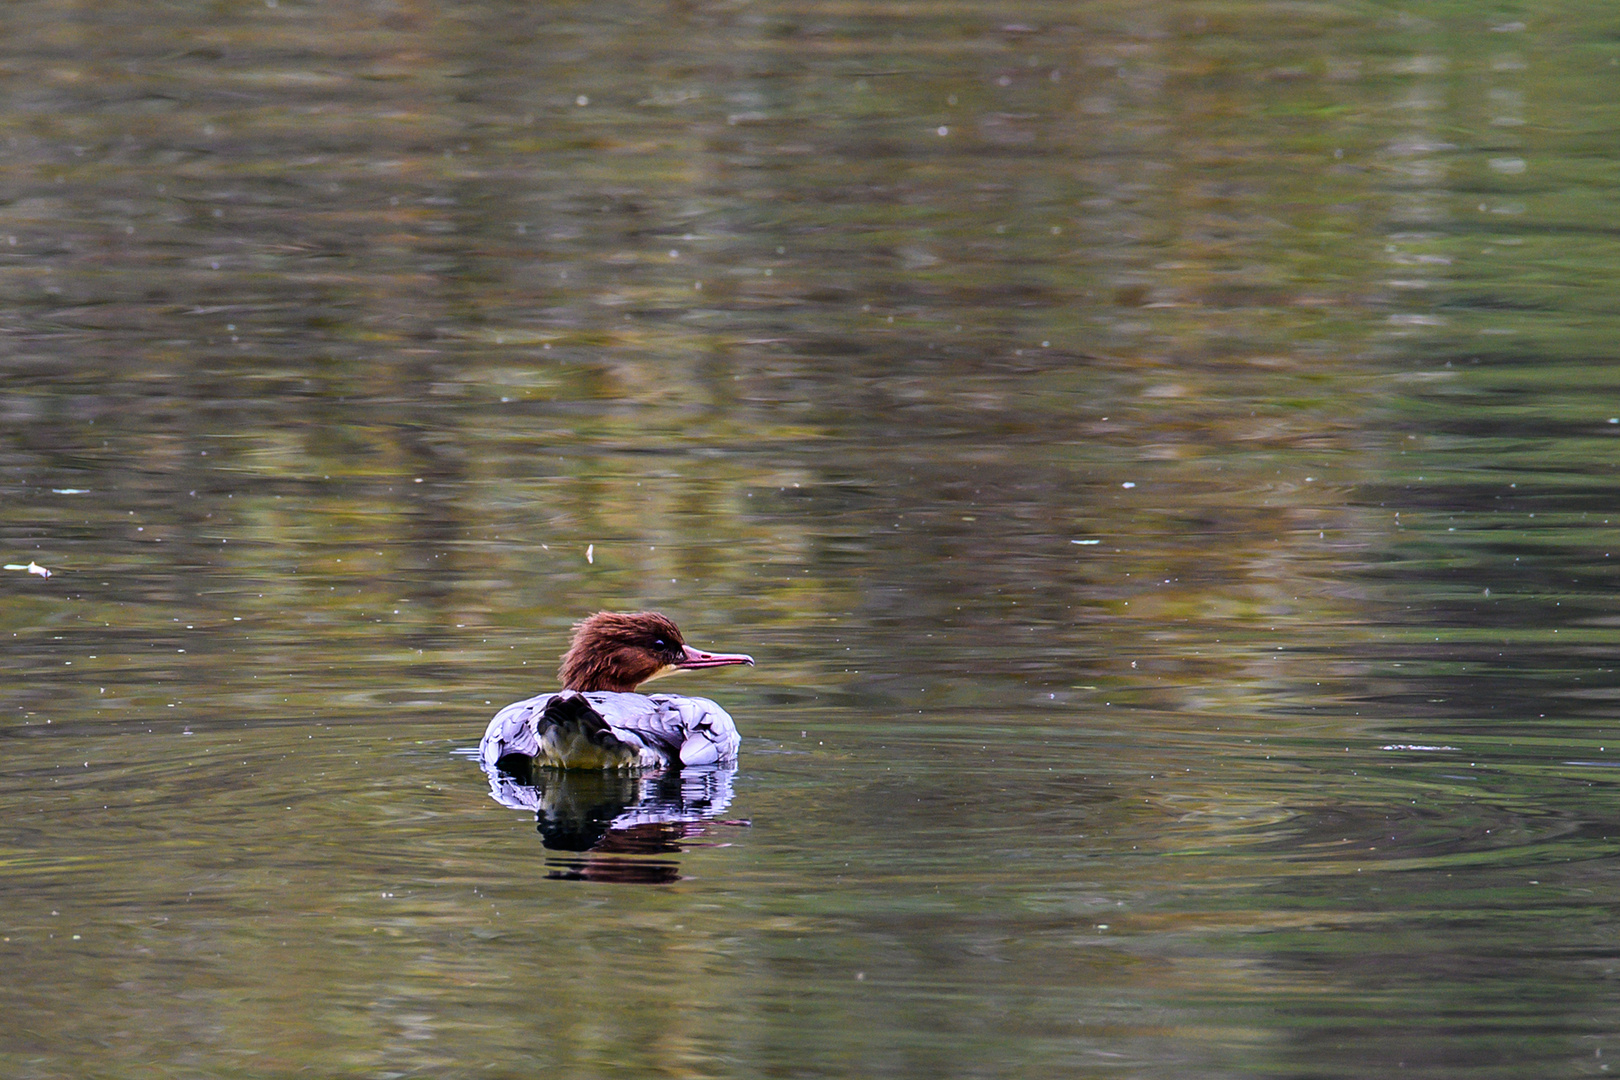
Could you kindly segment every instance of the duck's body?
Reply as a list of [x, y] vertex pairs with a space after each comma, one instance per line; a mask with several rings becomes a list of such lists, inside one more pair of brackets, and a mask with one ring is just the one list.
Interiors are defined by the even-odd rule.
[[491, 769], [516, 755], [526, 764], [573, 769], [634, 769], [730, 763], [736, 759], [740, 738], [729, 714], [710, 699], [663, 694], [647, 695], [634, 692], [639, 684], [676, 670], [754, 663], [747, 655], [705, 653], [685, 645], [672, 621], [655, 613], [598, 613], [576, 626], [573, 640], [560, 672], [565, 688], [508, 705], [491, 720], [480, 746], [480, 760]]
[[[566, 690], [541, 695], [508, 705], [491, 720], [479, 749], [483, 763], [492, 766], [512, 753], [532, 758], [537, 765], [584, 769], [612, 769], [725, 763], [736, 759], [740, 738], [729, 713], [709, 699], [674, 695], [615, 692], [580, 693]], [[600, 721], [592, 723], [591, 713]]]

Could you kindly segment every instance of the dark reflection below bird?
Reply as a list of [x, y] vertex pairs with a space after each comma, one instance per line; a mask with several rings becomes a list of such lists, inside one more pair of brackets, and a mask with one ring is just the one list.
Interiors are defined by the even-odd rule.
[[675, 671], [754, 663], [748, 655], [709, 653], [687, 646], [675, 624], [661, 613], [596, 613], [577, 625], [559, 672], [564, 689], [510, 704], [493, 717], [480, 744], [480, 759], [487, 768], [521, 769], [541, 765], [565, 769], [615, 770], [723, 764], [735, 761], [740, 739], [730, 715], [710, 699], [672, 695], [645, 695], [634, 692], [639, 685]]
[[[508, 807], [534, 811], [543, 845], [551, 851], [577, 853], [582, 857], [552, 862], [551, 877], [659, 885], [679, 880], [678, 865], [670, 859], [645, 857], [674, 855], [702, 841], [712, 820], [725, 811], [731, 801], [734, 769], [720, 766], [698, 766], [636, 773], [616, 770], [568, 770], [540, 767], [518, 772], [490, 768], [491, 797]], [[736, 821], [721, 824], [747, 825]]]

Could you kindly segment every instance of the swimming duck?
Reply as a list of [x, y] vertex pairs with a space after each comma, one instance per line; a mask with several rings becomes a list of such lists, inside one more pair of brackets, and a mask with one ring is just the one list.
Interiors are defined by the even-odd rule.
[[673, 621], [657, 612], [616, 613], [599, 611], [577, 624], [559, 670], [563, 689], [507, 705], [491, 720], [479, 748], [485, 767], [524, 770], [535, 765], [572, 769], [629, 769], [728, 763], [736, 758], [740, 738], [729, 714], [710, 699], [663, 694], [646, 695], [635, 692], [641, 684], [677, 671], [754, 663], [749, 655], [704, 652], [687, 645]]

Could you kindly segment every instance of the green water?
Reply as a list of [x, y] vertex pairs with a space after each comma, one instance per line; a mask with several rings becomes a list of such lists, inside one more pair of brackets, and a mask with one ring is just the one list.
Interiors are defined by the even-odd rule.
[[[1620, 19], [1607, 3], [680, 3], [78, 4], [30, 0], [0, 8], [0, 559], [53, 572], [0, 571], [0, 818], [0, 1072], [13, 1077], [1564, 1077], [1604, 1073], [1620, 1040], [1620, 770], [1620, 369], [1613, 363], [1620, 267]], [[497, 800], [470, 754], [495, 708], [549, 688], [572, 622], [596, 608], [665, 610], [697, 647], [753, 653], [759, 665], [658, 684], [720, 700], [744, 733], [740, 764], [700, 798], [657, 780], [548, 788], [552, 816], [596, 814], [602, 836], [576, 851]]]

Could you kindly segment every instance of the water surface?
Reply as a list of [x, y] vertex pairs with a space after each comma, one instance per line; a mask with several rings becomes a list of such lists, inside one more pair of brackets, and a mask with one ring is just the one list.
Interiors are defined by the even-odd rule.
[[[53, 572], [0, 571], [6, 766], [0, 771], [4, 1072], [14, 1077], [427, 1076], [1575, 1076], [1605, 1072], [1617, 1024], [1617, 626], [1616, 137], [1620, 42], [1609, 6], [1580, 0], [1545, 5], [797, 3], [82, 5], [32, 0], [0, 13], [0, 555]], [[734, 775], [592, 780], [506, 807], [468, 755], [494, 708], [549, 687], [571, 623], [594, 608], [668, 611], [697, 646], [754, 653], [758, 668], [687, 676], [683, 688], [721, 700], [745, 734]]]

